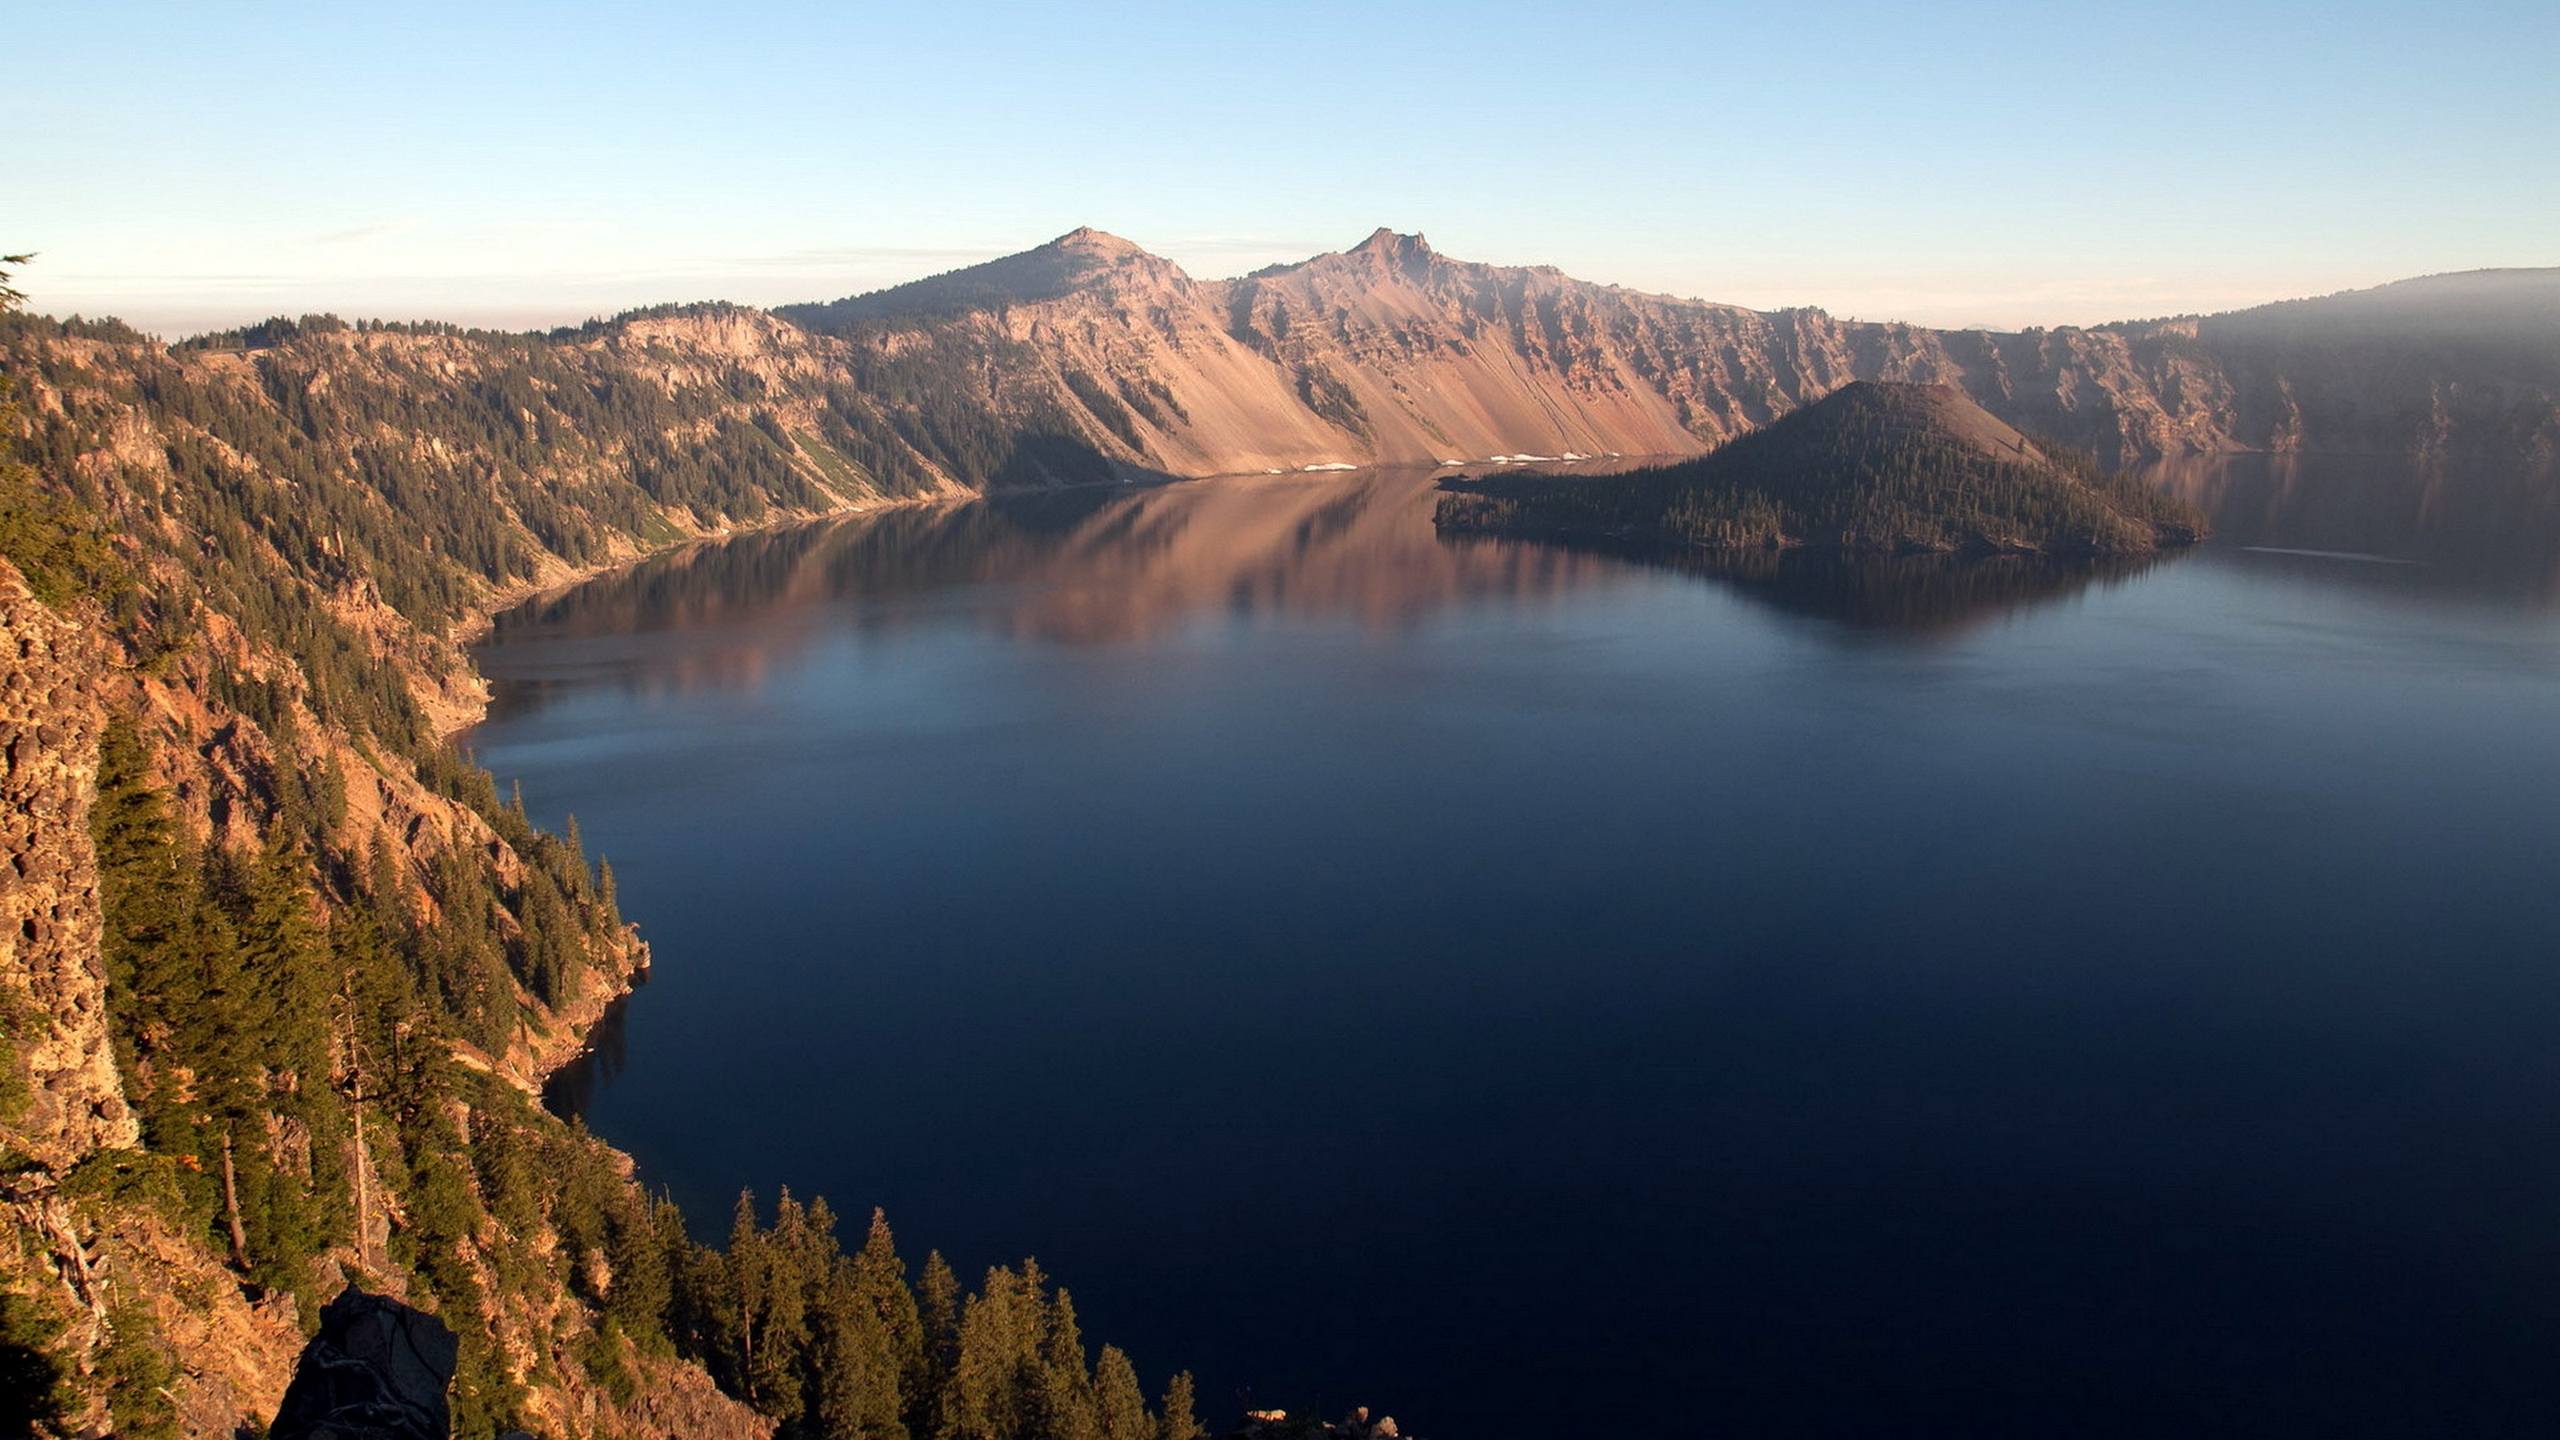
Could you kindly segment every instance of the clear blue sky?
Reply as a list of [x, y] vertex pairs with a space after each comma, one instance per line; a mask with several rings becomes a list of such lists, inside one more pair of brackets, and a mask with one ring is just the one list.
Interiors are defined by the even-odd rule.
[[545, 324], [662, 299], [825, 299], [1026, 247], [1082, 223], [1121, 233], [1207, 277], [1349, 245], [1378, 224], [1425, 231], [1443, 252], [1708, 298], [1942, 323], [2065, 323], [2210, 309], [2460, 267], [2560, 264], [2560, 4], [1823, 4], [1106, 4], [260, 5], [87, 1], [14, 7], [0, 21], [10, 71], [0, 108], [0, 250], [42, 252], [21, 280], [42, 310], [121, 314], [166, 330], [303, 310]]

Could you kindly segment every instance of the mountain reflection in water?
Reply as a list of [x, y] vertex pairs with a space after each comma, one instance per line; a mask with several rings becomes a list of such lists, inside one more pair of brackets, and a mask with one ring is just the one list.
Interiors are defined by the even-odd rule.
[[[2292, 556], [2292, 570], [2343, 585], [2540, 608], [2560, 605], [2560, 472], [2553, 467], [2453, 458], [2252, 454], [2159, 461], [2142, 469], [2144, 477], [2193, 502], [2213, 518], [2213, 551], [2251, 550], [2268, 557]], [[2400, 574], [2353, 563], [2358, 557], [2404, 561]]]
[[[1140, 643], [1226, 614], [1349, 620], [1374, 631], [1407, 626], [1457, 603], [1534, 602], [1625, 583], [1644, 570], [1665, 568], [1714, 581], [1781, 612], [1918, 637], [1939, 635], [2015, 607], [2065, 599], [2090, 584], [2139, 572], [2140, 566], [1921, 557], [1874, 561], [1767, 552], [1642, 552], [1436, 536], [1429, 519], [1437, 494], [1434, 471], [1374, 471], [1348, 475], [1236, 478], [1128, 490], [1099, 487], [888, 511], [698, 544], [499, 617], [496, 642], [536, 633], [555, 638], [702, 631], [717, 641], [667, 654], [633, 685], [754, 687], [768, 670], [841, 623], [878, 631], [953, 619], [933, 598], [969, 587], [971, 621], [1013, 638], [1076, 645]], [[539, 704], [540, 685], [502, 693], [500, 704]]]

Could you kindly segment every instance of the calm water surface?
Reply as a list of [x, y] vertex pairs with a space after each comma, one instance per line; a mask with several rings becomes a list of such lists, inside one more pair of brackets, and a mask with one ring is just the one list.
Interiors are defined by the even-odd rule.
[[887, 1207], [913, 1257], [939, 1245], [964, 1272], [1031, 1253], [1072, 1286], [1088, 1332], [1128, 1347], [1152, 1391], [1176, 1365], [1201, 1373], [1205, 1409], [1371, 1405], [1440, 1440], [1567, 1435], [2530, 1434], [2560, 1428], [2560, 640], [2553, 483], [2363, 463], [2254, 461], [2168, 473], [2221, 515], [2214, 546], [2128, 571], [1743, 563], [1698, 567], [1434, 537], [1427, 477], [1382, 474], [1227, 481], [886, 515], [687, 552], [508, 617], [481, 654], [498, 702], [471, 744], [551, 824], [574, 812], [656, 946], [657, 972], [565, 1096], [712, 1227], [741, 1185]]

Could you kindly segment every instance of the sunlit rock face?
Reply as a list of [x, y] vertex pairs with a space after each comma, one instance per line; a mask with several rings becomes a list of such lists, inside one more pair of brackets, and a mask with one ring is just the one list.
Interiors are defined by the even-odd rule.
[[2471, 342], [2444, 320], [2495, 307], [2532, 318], [2560, 308], [2560, 271], [2474, 272], [2223, 316], [2004, 333], [1841, 320], [1815, 309], [1764, 312], [1589, 283], [1547, 267], [1495, 267], [1442, 256], [1424, 238], [1381, 230], [1351, 249], [1225, 281], [1200, 281], [1122, 239], [1083, 229], [1029, 252], [859, 298], [780, 311], [801, 326], [850, 341], [855, 356], [971, 358], [942, 368], [978, 402], [1026, 427], [1060, 426], [1113, 462], [1189, 475], [1363, 464], [1696, 453], [1860, 379], [1952, 385], [2008, 422], [2118, 460], [2247, 449], [2552, 454], [2560, 439], [2560, 327], [2509, 324]]
[[96, 865], [87, 829], [101, 711], [97, 692], [104, 648], [76, 625], [32, 597], [12, 567], [0, 561], [0, 986], [25, 1044], [20, 1052], [28, 1084], [23, 1110], [11, 1119], [10, 1138], [42, 1165], [59, 1169], [100, 1149], [133, 1146], [139, 1134], [119, 1084], [107, 1027], [106, 977], [98, 954], [100, 920]]

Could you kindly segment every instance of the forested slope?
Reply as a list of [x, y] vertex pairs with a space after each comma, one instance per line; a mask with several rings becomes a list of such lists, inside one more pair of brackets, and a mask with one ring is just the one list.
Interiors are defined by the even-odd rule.
[[1811, 547], [1863, 553], [2035, 553], [2076, 556], [2137, 554], [2202, 538], [2204, 518], [2183, 502], [2048, 443], [2040, 446], [1948, 387], [1857, 382], [1695, 461], [1604, 476], [1513, 474], [1450, 482], [1433, 518], [1442, 532], [1632, 542], [1718, 549]]
[[351, 1280], [441, 1313], [462, 1337], [456, 1433], [632, 1436], [1082, 1436], [1190, 1440], [1187, 1380], [1150, 1406], [1124, 1356], [1087, 1349], [1068, 1296], [1028, 1262], [964, 1286], [936, 1256], [909, 1267], [880, 1218], [848, 1254], [823, 1203], [743, 1206], [724, 1250], [702, 1248], [616, 1152], [540, 1110], [533, 1089], [646, 961], [604, 866], [576, 833], [543, 834], [445, 739], [479, 704], [461, 640], [509, 598], [684, 538], [960, 484], [859, 400], [784, 327], [756, 313], [711, 307], [541, 339], [307, 320], [170, 348], [115, 326], [0, 318], [11, 413], [0, 421], [1, 818], [10, 852], [0, 875], [0, 1029], [0, 1406], [41, 1434], [228, 1435], [271, 1414], [316, 1307]]

